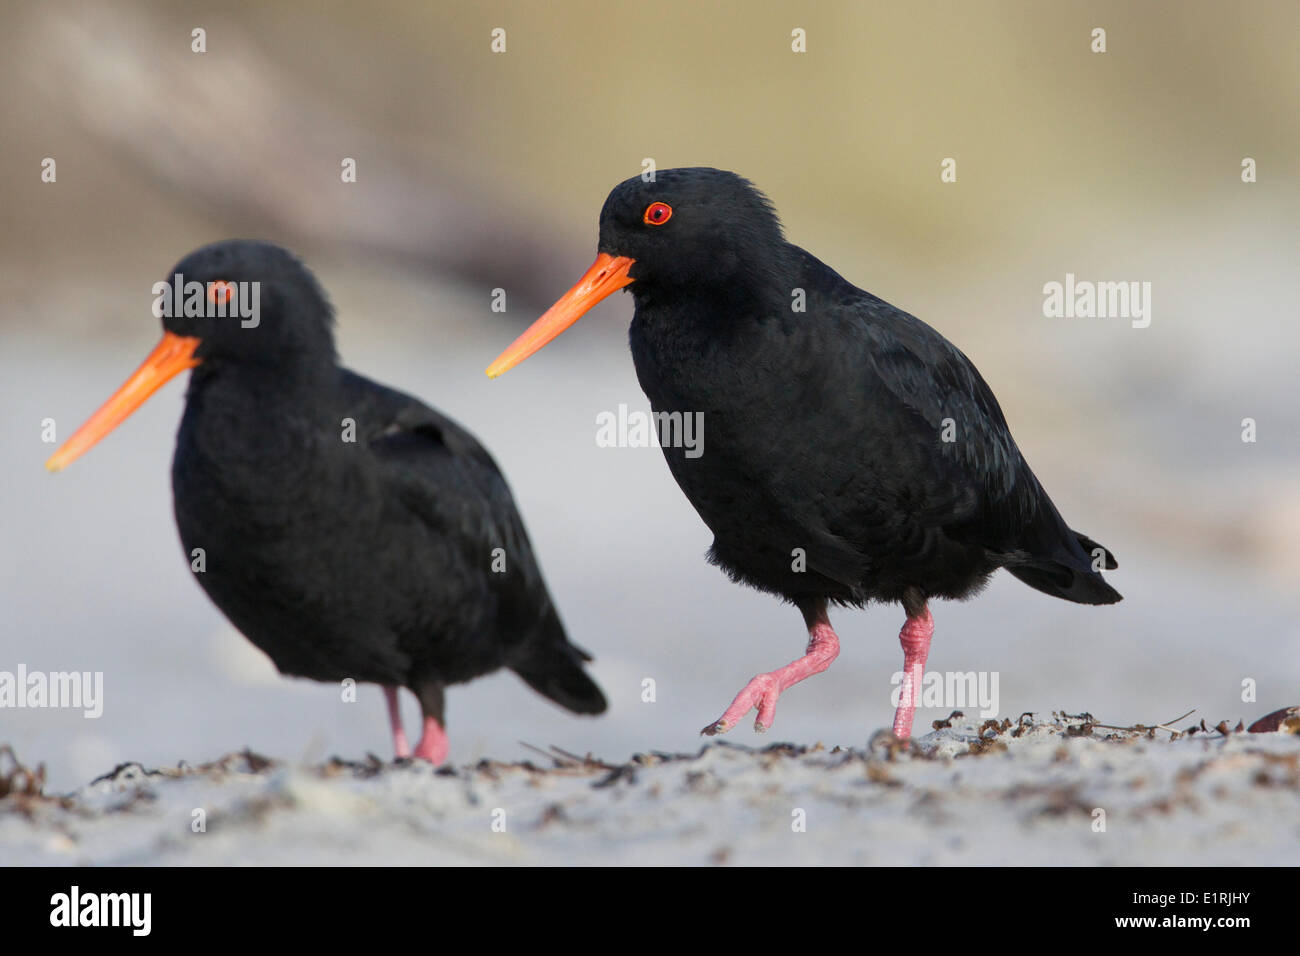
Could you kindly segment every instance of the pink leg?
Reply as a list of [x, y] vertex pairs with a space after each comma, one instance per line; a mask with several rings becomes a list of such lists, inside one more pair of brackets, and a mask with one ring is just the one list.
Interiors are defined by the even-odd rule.
[[422, 737], [414, 752], [415, 758], [427, 760], [436, 766], [445, 761], [449, 752], [449, 741], [444, 730], [439, 721], [432, 717], [425, 715], [424, 720], [424, 727]]
[[900, 632], [900, 642], [904, 651], [904, 669], [898, 705], [893, 725], [893, 734], [903, 741], [910, 738], [917, 697], [920, 689], [934, 628], [933, 620], [928, 608], [923, 606], [919, 615], [909, 617]]
[[776, 703], [780, 694], [795, 684], [828, 668], [839, 652], [838, 639], [829, 622], [824, 606], [809, 621], [809, 642], [805, 656], [775, 671], [754, 677], [737, 696], [721, 718], [700, 732], [711, 736], [731, 730], [752, 708], [757, 707], [758, 713], [754, 727], [757, 732], [764, 732], [773, 724]]
[[387, 702], [388, 713], [394, 742], [395, 755], [399, 759], [406, 758], [411, 755], [409, 744], [402, 724], [399, 705], [399, 688], [394, 686], [384, 686], [384, 691]]

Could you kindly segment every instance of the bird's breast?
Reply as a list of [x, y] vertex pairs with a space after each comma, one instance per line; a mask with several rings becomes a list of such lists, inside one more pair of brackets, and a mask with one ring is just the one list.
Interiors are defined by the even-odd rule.
[[685, 431], [660, 436], [664, 455], [676, 481], [715, 534], [722, 534], [731, 523], [774, 519], [773, 508], [785, 506], [776, 502], [772, 492], [790, 483], [792, 475], [817, 466], [809, 457], [806, 445], [817, 440], [808, 420], [810, 409], [823, 405], [782, 356], [771, 331], [758, 322], [751, 325], [758, 337], [738, 337], [725, 328], [709, 330], [700, 316], [688, 322], [679, 314], [675, 323], [653, 314], [644, 318], [639, 310], [630, 336], [638, 378], [655, 414], [693, 423], [692, 446], [670, 440]]

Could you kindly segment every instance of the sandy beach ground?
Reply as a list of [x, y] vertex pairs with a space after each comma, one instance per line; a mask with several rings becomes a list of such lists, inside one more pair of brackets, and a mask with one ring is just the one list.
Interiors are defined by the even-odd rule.
[[703, 865], [844, 864], [1231, 865], [1294, 865], [1300, 858], [1300, 820], [1294, 812], [1300, 784], [1300, 735], [1285, 733], [1126, 731], [1105, 728], [1086, 716], [1024, 717], [1019, 720], [977, 722], [959, 717], [907, 747], [883, 733], [861, 750], [775, 744], [762, 749], [717, 742], [690, 753], [646, 753], [618, 763], [560, 753], [515, 763], [487, 761], [435, 770], [426, 764], [330, 761], [311, 765], [276, 761], [245, 751], [202, 766], [155, 770], [129, 763], [63, 796], [24, 795], [25, 776], [8, 761], [7, 780], [16, 791], [0, 802], [0, 848], [7, 863], [18, 865], [448, 864], [465, 865], [676, 864]]

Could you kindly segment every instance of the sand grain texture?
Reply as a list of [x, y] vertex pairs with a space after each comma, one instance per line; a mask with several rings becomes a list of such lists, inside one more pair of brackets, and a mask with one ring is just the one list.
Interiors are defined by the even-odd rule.
[[[424, 764], [332, 761], [311, 767], [274, 762], [245, 751], [202, 766], [154, 772], [130, 763], [65, 796], [33, 795], [17, 784], [0, 803], [0, 854], [9, 864], [60, 865], [401, 864], [405, 865], [728, 864], [1209, 864], [1293, 865], [1300, 860], [1300, 820], [1294, 812], [1300, 788], [1300, 736], [1286, 733], [1136, 733], [1104, 729], [1088, 717], [1056, 716], [997, 724], [958, 717], [905, 749], [881, 733], [863, 750], [712, 743], [691, 754], [638, 754], [623, 765], [569, 755], [508, 764], [489, 761], [436, 771]], [[194, 832], [195, 810], [202, 810], [207, 830]]]

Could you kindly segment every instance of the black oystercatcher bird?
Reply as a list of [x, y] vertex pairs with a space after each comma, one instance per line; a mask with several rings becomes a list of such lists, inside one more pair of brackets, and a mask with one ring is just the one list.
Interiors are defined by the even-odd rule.
[[506, 482], [489, 454], [464, 428], [419, 401], [339, 366], [334, 346], [331, 305], [312, 274], [286, 250], [264, 242], [224, 241], [198, 249], [175, 266], [177, 308], [163, 318], [164, 338], [133, 376], [47, 463], [55, 471], [75, 460], [177, 373], [193, 368], [172, 467], [175, 516], [187, 558], [202, 548], [201, 586], [236, 627], [271, 658], [282, 673], [324, 681], [356, 680], [384, 686], [397, 756], [411, 755], [398, 711], [398, 688], [409, 687], [420, 700], [425, 726], [413, 755], [439, 764], [449, 752], [444, 725], [444, 688], [508, 666], [538, 692], [577, 714], [598, 714], [607, 707], [603, 694], [582, 668], [589, 656], [568, 642]]
[[706, 734], [725, 732], [756, 706], [758, 731], [771, 726], [778, 696], [795, 683], [826, 669], [838, 654], [838, 639], [827, 618], [828, 604], [860, 606], [872, 601], [901, 602], [908, 618], [900, 634], [905, 663], [893, 733], [907, 739], [933, 630], [929, 599], [971, 597], [999, 567], [1046, 594], [1085, 604], [1110, 604], [1122, 598], [1097, 571], [1118, 566], [1109, 551], [1066, 524], [1016, 447], [996, 398], [967, 357], [924, 322], [853, 285], [806, 251], [786, 241], [774, 207], [750, 182], [733, 173], [710, 168], [660, 170], [652, 183], [635, 176], [614, 188], [602, 208], [597, 260], [581, 280], [509, 347], [486, 371], [493, 378], [526, 359], [610, 293], [629, 285], [636, 304], [629, 338], [638, 378], [656, 413], [703, 413], [703, 449], [662, 448], [674, 478], [715, 536], [709, 558], [735, 580], [782, 597], [799, 608], [810, 633], [806, 657], [750, 681]]

